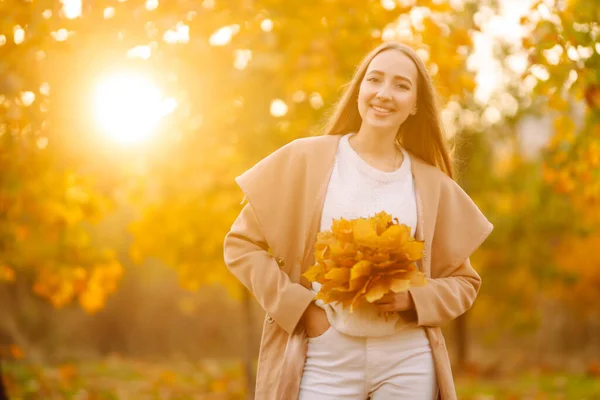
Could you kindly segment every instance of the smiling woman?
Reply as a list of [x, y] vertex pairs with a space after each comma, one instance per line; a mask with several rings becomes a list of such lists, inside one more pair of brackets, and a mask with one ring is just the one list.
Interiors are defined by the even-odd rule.
[[108, 76], [97, 84], [95, 96], [95, 111], [97, 120], [104, 132], [113, 139], [122, 143], [137, 143], [148, 138], [154, 134], [162, 117], [172, 111], [176, 105], [176, 101], [172, 99], [163, 99], [160, 90], [151, 81], [140, 74], [132, 73], [121, 73]]

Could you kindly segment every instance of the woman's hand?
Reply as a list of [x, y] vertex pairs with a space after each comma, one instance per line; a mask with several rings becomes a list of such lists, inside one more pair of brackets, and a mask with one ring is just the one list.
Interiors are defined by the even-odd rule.
[[329, 329], [330, 325], [328, 321], [326, 313], [324, 310], [313, 303], [310, 304], [305, 311], [302, 318], [306, 331], [308, 337], [313, 338], [321, 335]]
[[404, 291], [397, 293], [390, 293], [385, 295], [380, 299], [373, 303], [379, 312], [387, 312], [406, 311], [415, 309], [414, 301], [413, 301], [412, 297], [408, 291]]

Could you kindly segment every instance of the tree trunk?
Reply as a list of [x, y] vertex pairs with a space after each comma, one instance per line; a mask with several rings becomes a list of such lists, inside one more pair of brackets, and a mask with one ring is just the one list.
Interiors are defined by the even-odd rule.
[[255, 379], [253, 371], [253, 329], [252, 306], [252, 298], [248, 290], [242, 286], [243, 294], [242, 304], [244, 324], [245, 324], [245, 347], [244, 362], [247, 388], [246, 392], [247, 394], [246, 398], [250, 400], [254, 399], [254, 393]]
[[0, 400], [8, 400], [8, 396], [5, 388], [4, 383], [2, 371], [2, 366], [1, 368], [2, 363], [2, 359], [0, 357]]

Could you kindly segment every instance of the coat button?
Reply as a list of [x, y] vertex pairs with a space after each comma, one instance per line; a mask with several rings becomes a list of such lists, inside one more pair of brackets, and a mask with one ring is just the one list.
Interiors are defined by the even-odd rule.
[[271, 324], [275, 321], [274, 320], [271, 316], [268, 316], [266, 322], [267, 320], [267, 323]]
[[277, 256], [276, 261], [279, 267], [283, 267], [285, 264], [285, 262], [283, 258], [282, 257], [278, 257]]

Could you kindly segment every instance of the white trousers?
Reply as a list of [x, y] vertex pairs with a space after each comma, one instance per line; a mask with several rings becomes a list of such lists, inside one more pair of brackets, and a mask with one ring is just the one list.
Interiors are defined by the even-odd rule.
[[308, 351], [300, 386], [299, 400], [385, 400], [391, 399], [412, 400], [434, 400], [438, 389], [431, 348], [424, 329], [420, 327], [410, 327], [392, 335], [381, 337], [357, 337], [344, 334], [331, 327], [326, 332], [317, 337], [308, 339]]

